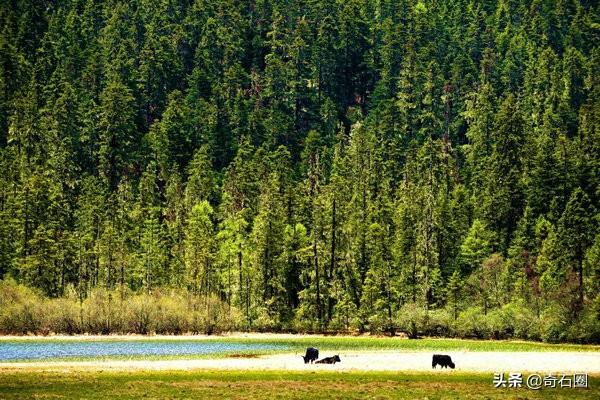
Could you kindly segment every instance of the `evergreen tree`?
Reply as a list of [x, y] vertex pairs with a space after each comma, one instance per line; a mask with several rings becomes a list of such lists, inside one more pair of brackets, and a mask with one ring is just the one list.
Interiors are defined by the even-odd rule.
[[[9, 1], [0, 6], [0, 279], [12, 279], [52, 298], [77, 295], [81, 312], [88, 304], [101, 304], [102, 322], [92, 329], [107, 333], [120, 329], [129, 295], [168, 303], [184, 291], [193, 331], [210, 331], [225, 320], [234, 329], [330, 331], [351, 330], [394, 333], [403, 328], [410, 336], [448, 334], [591, 342], [598, 339], [598, 215], [600, 196], [598, 7], [589, 2], [451, 0], [444, 2], [368, 0], [288, 2], [282, 1], [80, 1], [72, 2]], [[149, 321], [147, 304], [130, 303]]]
[[588, 196], [579, 188], [573, 192], [561, 217], [558, 223], [557, 232], [558, 243], [562, 252], [562, 261], [572, 270], [577, 274], [578, 284], [577, 312], [583, 307], [585, 289], [584, 286], [584, 274], [583, 263], [585, 255], [585, 250], [593, 243], [595, 230], [595, 222], [593, 218], [595, 211]]

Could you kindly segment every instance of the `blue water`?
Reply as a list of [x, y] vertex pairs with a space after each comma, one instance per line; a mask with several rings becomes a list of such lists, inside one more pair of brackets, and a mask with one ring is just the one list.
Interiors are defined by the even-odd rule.
[[172, 340], [166, 341], [146, 341], [132, 340], [117, 341], [29, 341], [15, 342], [0, 342], [0, 361], [45, 359], [52, 358], [87, 357], [132, 356], [152, 356], [201, 355], [249, 351], [274, 350], [285, 350], [287, 346], [251, 343], [232, 343], [213, 341]]

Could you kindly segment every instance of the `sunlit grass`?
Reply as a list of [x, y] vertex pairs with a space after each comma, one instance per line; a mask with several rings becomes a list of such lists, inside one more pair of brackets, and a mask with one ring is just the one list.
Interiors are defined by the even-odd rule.
[[383, 337], [343, 337], [334, 336], [330, 337], [266, 338], [251, 339], [237, 338], [226, 339], [246, 343], [261, 343], [277, 345], [284, 345], [296, 350], [301, 350], [310, 345], [316, 345], [325, 350], [353, 350], [357, 351], [364, 350], [428, 351], [504, 351], [508, 352], [523, 351], [600, 351], [600, 346], [567, 344], [552, 344], [535, 342], [515, 341], [470, 340], [458, 339], [435, 339], [429, 338], [414, 340]]
[[535, 391], [524, 388], [516, 389], [495, 389], [492, 383], [492, 374], [450, 373], [342, 372], [242, 371], [146, 371], [124, 372], [80, 371], [73, 369], [59, 372], [34, 372], [26, 370], [0, 370], [0, 399], [32, 398], [80, 398], [93, 399], [176, 398], [196, 398], [293, 399], [414, 398], [443, 399], [453, 398], [470, 399], [503, 399], [507, 398], [550, 399], [600, 399], [600, 377], [590, 377], [588, 389], [546, 389]]

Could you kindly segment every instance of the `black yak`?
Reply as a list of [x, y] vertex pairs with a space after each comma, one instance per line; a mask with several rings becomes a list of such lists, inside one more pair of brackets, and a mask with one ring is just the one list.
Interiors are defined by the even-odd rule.
[[304, 363], [306, 364], [311, 363], [316, 360], [317, 360], [319, 356], [319, 352], [317, 348], [310, 347], [306, 349], [306, 355], [301, 357], [304, 359]]
[[436, 368], [438, 364], [443, 368], [449, 367], [453, 369], [455, 368], [455, 364], [454, 363], [449, 355], [443, 355], [435, 354], [437, 355], [433, 355], [432, 364], [432, 368]]
[[316, 363], [329, 364], [334, 364], [337, 362], [341, 362], [339, 355], [335, 355], [335, 356], [323, 358], [323, 359], [316, 361]]

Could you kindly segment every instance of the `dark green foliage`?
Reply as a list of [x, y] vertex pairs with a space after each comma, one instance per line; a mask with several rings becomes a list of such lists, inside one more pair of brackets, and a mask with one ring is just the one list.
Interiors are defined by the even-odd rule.
[[[238, 329], [352, 330], [395, 333], [537, 338], [548, 340], [598, 341], [600, 166], [600, 51], [598, 47], [598, 5], [585, 1], [321, 1], [102, 1], [36, 2], [15, 0], [0, 7], [0, 279], [10, 277], [51, 297], [74, 296], [81, 302], [135, 299], [131, 309], [143, 321], [123, 330], [170, 329], [148, 326], [145, 300], [162, 290], [187, 290], [199, 299], [190, 309], [239, 315]], [[103, 332], [113, 326], [78, 327]]]

